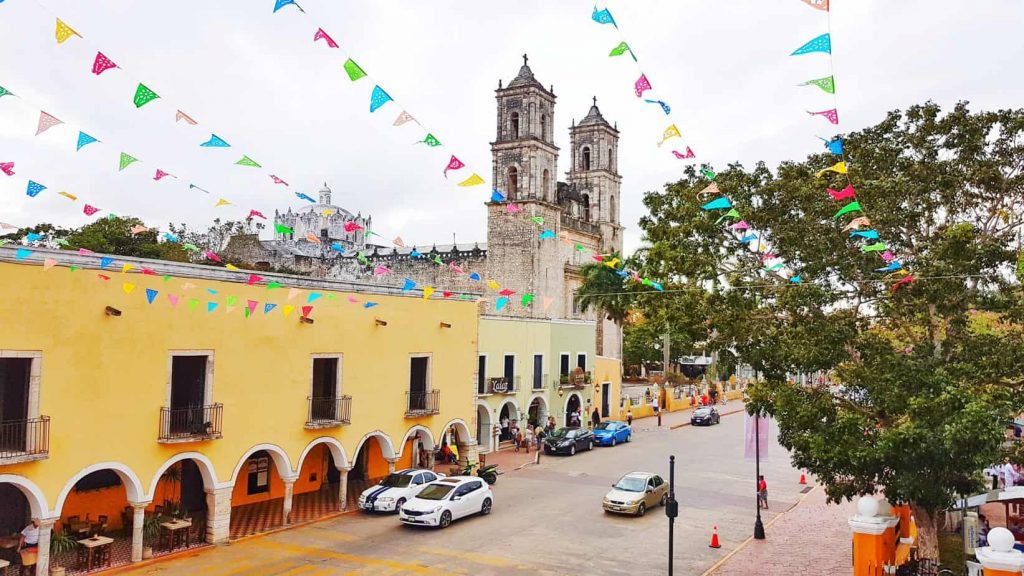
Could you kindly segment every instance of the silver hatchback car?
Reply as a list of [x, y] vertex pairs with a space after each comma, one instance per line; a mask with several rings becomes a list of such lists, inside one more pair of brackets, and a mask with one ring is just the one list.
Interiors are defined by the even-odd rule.
[[668, 484], [660, 476], [645, 472], [630, 472], [622, 477], [603, 498], [603, 509], [607, 512], [631, 514], [642, 517], [648, 509], [657, 505], [663, 505], [667, 502]]

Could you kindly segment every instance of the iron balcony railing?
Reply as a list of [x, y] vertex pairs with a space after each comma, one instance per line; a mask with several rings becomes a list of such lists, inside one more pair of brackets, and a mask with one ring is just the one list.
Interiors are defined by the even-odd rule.
[[413, 417], [431, 414], [438, 414], [440, 411], [440, 390], [433, 390], [425, 392], [407, 392], [407, 409], [405, 415], [408, 417]]
[[308, 414], [306, 428], [323, 428], [350, 424], [351, 418], [351, 405], [352, 397], [347, 395], [339, 397], [307, 397], [308, 405]]
[[174, 408], [162, 407], [160, 413], [160, 423], [158, 441], [165, 442], [198, 441], [222, 438], [223, 404], [217, 403], [211, 405], [182, 408]]
[[7, 459], [18, 459], [28, 457], [46, 458], [49, 451], [49, 429], [50, 419], [47, 415], [33, 419], [0, 421], [0, 463]]
[[533, 379], [533, 389], [538, 390], [543, 389], [546, 382], [548, 382], [549, 375], [545, 373], [544, 375], [538, 374], [534, 374]]

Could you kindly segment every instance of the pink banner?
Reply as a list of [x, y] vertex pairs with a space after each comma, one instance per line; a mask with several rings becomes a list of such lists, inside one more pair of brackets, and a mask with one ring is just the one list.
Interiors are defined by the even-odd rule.
[[744, 449], [745, 459], [750, 460], [754, 459], [759, 455], [760, 459], [767, 459], [769, 440], [770, 419], [762, 416], [756, 418], [757, 423], [755, 426], [755, 417], [749, 414], [745, 414]]

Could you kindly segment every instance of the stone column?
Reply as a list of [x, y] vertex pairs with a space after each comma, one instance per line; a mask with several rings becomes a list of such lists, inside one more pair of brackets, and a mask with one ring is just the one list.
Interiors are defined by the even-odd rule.
[[396, 469], [395, 465], [398, 459], [397, 458], [393, 458], [391, 459], [387, 459], [389, 473], [394, 473]]
[[233, 485], [214, 489], [206, 489], [207, 512], [206, 542], [213, 544], [225, 542], [230, 538], [231, 497]]
[[[848, 523], [853, 533], [853, 574], [872, 574], [880, 572], [884, 567], [893, 564], [894, 557], [895, 528], [899, 520], [891, 515], [880, 514], [880, 502], [872, 496], [864, 496], [857, 502], [858, 515], [849, 519]], [[891, 510], [887, 503], [885, 508]]]
[[35, 576], [49, 576], [50, 549], [50, 545], [52, 530], [55, 522], [59, 518], [51, 518], [47, 519], [40, 519], [38, 546], [38, 552]]
[[143, 528], [146, 507], [152, 502], [129, 502], [133, 509], [132, 539], [131, 558], [131, 562], [138, 562], [142, 560], [144, 539]]
[[282, 478], [285, 490], [283, 501], [283, 512], [282, 517], [285, 524], [290, 524], [293, 501], [293, 494], [294, 484], [297, 478], [295, 476], [290, 478]]
[[974, 553], [982, 567], [985, 576], [1019, 576], [1024, 566], [1024, 553], [1014, 549], [1015, 540], [1013, 534], [1005, 528], [1001, 527], [991, 528], [987, 536], [988, 546], [977, 548]]
[[340, 467], [339, 470], [340, 474], [339, 479], [339, 510], [343, 511], [347, 510], [347, 500], [348, 478], [348, 474], [352, 467]]

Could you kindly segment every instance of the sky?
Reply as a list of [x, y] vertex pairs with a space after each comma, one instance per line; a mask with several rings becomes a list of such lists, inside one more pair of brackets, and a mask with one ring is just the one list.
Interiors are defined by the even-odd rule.
[[[668, 102], [684, 139], [655, 146], [668, 123], [658, 106], [643, 103], [632, 91], [638, 68], [626, 57], [607, 56], [622, 39], [613, 27], [592, 22], [593, 3], [575, 0], [300, 1], [306, 15], [289, 6], [273, 14], [274, 0], [237, 0], [158, 2], [135, 0], [0, 0], [0, 85], [21, 97], [0, 99], [0, 162], [15, 161], [15, 177], [0, 176], [0, 221], [22, 226], [45, 222], [77, 227], [107, 213], [140, 216], [148, 225], [165, 229], [169, 221], [203, 228], [215, 218], [240, 220], [253, 208], [266, 214], [304, 206], [295, 190], [314, 197], [325, 181], [332, 188], [334, 204], [373, 217], [374, 230], [388, 240], [399, 235], [409, 244], [485, 241], [491, 166], [489, 145], [495, 135], [495, 88], [516, 76], [525, 53], [538, 80], [558, 95], [553, 129], [560, 149], [560, 181], [568, 167], [568, 128], [586, 114], [595, 95], [603, 115], [620, 129], [621, 208], [627, 254], [643, 243], [636, 223], [644, 213], [642, 195], [678, 179], [686, 165], [669, 152], [691, 146], [701, 161], [716, 166], [800, 159], [821, 149], [816, 137], [836, 133], [827, 122], [804, 112], [832, 108], [832, 97], [800, 82], [829, 75], [827, 55], [788, 56], [793, 50], [827, 30], [826, 14], [795, 0], [615, 0], [606, 2], [654, 88], [648, 95]], [[931, 100], [946, 108], [967, 99], [975, 110], [1024, 107], [1023, 43], [1024, 3], [1018, 0], [832, 0], [831, 28], [841, 132], [855, 130], [881, 121], [887, 111]], [[404, 108], [444, 144], [443, 148], [412, 144], [424, 135], [416, 124], [391, 125]], [[370, 91], [376, 81], [396, 100], [369, 114]], [[347, 54], [373, 77], [351, 83], [341, 67]], [[138, 110], [131, 101], [140, 81], [161, 96]], [[54, 14], [82, 35], [56, 44]], [[97, 76], [90, 71], [97, 50], [120, 66]], [[65, 122], [35, 137], [41, 108]], [[342, 46], [336, 51], [312, 40], [318, 25]], [[441, 174], [453, 153], [468, 166], [445, 179]], [[488, 183], [468, 189], [454, 185], [474, 171]], [[199, 147], [215, 133], [232, 145], [228, 150]], [[33, 199], [25, 195], [27, 178], [49, 187]], [[75, 152], [79, 129], [101, 140]], [[120, 151], [142, 160], [118, 172]], [[174, 121], [178, 108], [199, 121], [197, 127]], [[264, 166], [259, 169], [234, 165], [244, 153]], [[81, 212], [84, 201], [103, 210], [90, 218]], [[153, 181], [157, 167], [179, 177]], [[271, 172], [290, 183], [288, 189], [269, 180]], [[57, 194], [60, 190], [79, 197], [75, 203]]]

